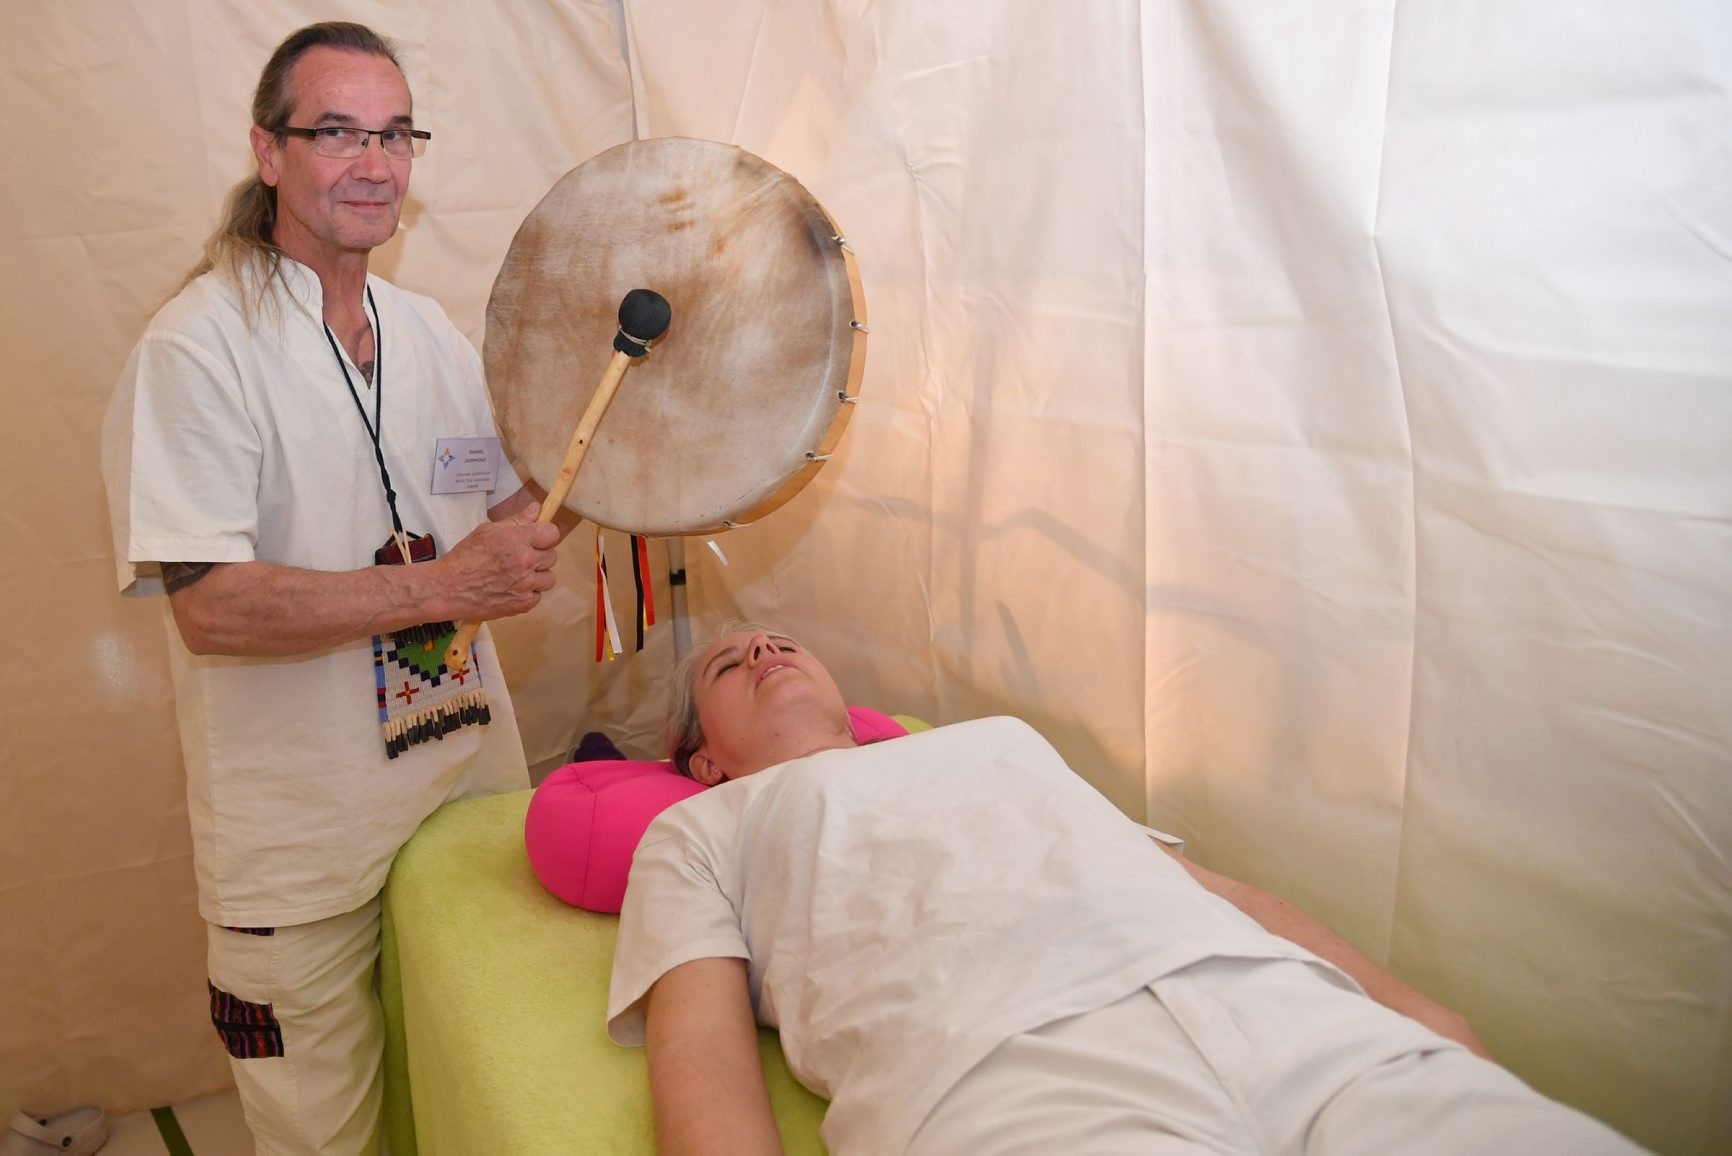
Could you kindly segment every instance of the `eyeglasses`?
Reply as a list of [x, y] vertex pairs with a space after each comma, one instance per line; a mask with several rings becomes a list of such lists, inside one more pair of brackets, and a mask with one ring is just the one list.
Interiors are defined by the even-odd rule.
[[281, 135], [301, 137], [310, 140], [316, 153], [329, 158], [356, 158], [364, 153], [370, 137], [378, 136], [383, 153], [394, 159], [410, 159], [422, 156], [432, 135], [428, 131], [403, 128], [372, 130], [343, 126], [322, 126], [314, 128], [285, 127], [275, 130]]

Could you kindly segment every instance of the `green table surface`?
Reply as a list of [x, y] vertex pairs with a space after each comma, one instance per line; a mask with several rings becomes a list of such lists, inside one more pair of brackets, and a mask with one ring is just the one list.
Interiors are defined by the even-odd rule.
[[[399, 854], [384, 893], [381, 987], [387, 1026], [385, 1111], [393, 1156], [453, 1156], [603, 1153], [615, 1156], [655, 1152], [645, 1053], [612, 1044], [605, 1031], [605, 1008], [618, 919], [569, 907], [546, 892], [532, 874], [523, 846], [523, 822], [531, 791], [450, 803], [431, 816]], [[768, 1087], [787, 1152], [822, 1153], [818, 1130], [826, 1104], [792, 1080], [773, 1032], [763, 1031], [760, 1040]]]

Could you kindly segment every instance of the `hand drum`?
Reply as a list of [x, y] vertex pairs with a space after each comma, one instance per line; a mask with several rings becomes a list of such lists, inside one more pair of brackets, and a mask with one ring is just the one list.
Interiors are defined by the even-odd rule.
[[791, 176], [733, 145], [682, 138], [658, 138], [625, 144], [595, 156], [563, 177], [521, 224], [497, 278], [488, 307], [484, 362], [499, 428], [518, 472], [553, 490], [571, 433], [608, 367], [621, 297], [636, 286], [650, 286], [668, 299], [674, 319], [668, 339], [637, 363], [596, 429], [566, 508], [605, 527], [648, 535], [712, 533], [755, 520], [786, 502], [816, 473], [842, 435], [864, 371], [866, 316], [856, 262], [823, 207]]

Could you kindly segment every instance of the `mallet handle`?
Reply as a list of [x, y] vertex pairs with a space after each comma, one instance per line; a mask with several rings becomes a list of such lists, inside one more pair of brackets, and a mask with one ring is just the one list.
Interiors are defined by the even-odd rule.
[[[616, 350], [572, 437], [559, 473], [541, 506], [536, 523], [550, 522], [571, 490], [596, 428], [614, 396], [632, 359], [625, 353]], [[466, 665], [469, 650], [481, 625], [480, 621], [466, 621], [460, 625], [445, 656], [447, 669], [460, 670]]]
[[595, 431], [631, 362], [631, 358], [625, 353], [616, 351], [582, 416], [570, 442], [559, 473], [540, 509], [537, 522], [549, 522], [569, 494]]

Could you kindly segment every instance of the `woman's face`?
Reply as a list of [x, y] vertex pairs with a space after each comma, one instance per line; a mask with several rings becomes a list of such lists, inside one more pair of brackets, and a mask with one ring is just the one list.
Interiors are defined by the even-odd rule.
[[808, 751], [789, 751], [802, 737], [837, 729], [847, 732], [847, 708], [840, 691], [823, 664], [787, 636], [761, 631], [742, 631], [715, 640], [698, 664], [694, 692], [704, 742], [690, 759], [695, 778], [711, 783], [752, 773]]

